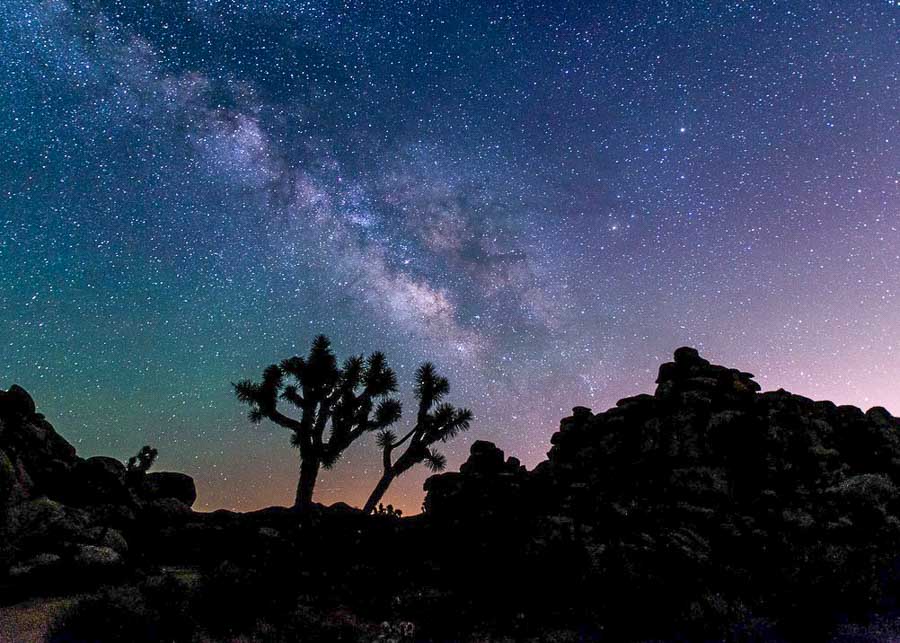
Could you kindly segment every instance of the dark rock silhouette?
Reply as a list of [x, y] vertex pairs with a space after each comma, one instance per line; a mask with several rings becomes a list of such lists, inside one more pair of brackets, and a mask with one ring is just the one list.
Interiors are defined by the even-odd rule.
[[529, 478], [525, 467], [514, 457], [504, 459], [504, 452], [490, 442], [478, 440], [471, 445], [469, 459], [461, 465], [460, 471], [432, 476], [425, 481], [426, 496], [424, 506], [426, 513], [431, 517], [459, 520], [477, 519], [482, 516], [517, 515], [526, 509], [524, 491]]
[[34, 494], [57, 494], [64, 491], [68, 477], [80, 459], [76, 455], [75, 448], [56, 432], [51, 424], [41, 415], [35, 412], [34, 402], [26, 391], [14, 384], [7, 392], [0, 391], [0, 450], [6, 455], [12, 469], [13, 485], [12, 496], [21, 499], [27, 498]]
[[839, 612], [859, 616], [892, 600], [900, 531], [900, 421], [878, 406], [867, 411], [812, 400], [780, 390], [761, 394], [752, 374], [708, 363], [693, 348], [679, 348], [673, 361], [660, 366], [655, 394], [622, 398], [613, 409], [597, 414], [577, 406], [552, 437], [548, 459], [527, 473], [503, 463], [502, 453], [491, 444], [477, 443], [460, 471], [429, 478], [425, 508], [432, 519], [449, 524], [514, 522], [526, 543], [555, 538], [572, 541], [597, 585], [616, 589], [594, 596], [612, 612], [640, 619], [634, 605], [658, 604], [657, 618], [672, 623], [714, 623], [763, 614], [791, 633], [791, 627], [805, 628], [811, 638]]
[[[0, 519], [0, 572], [6, 571], [11, 597], [18, 590], [24, 592], [68, 576], [75, 581], [102, 582], [127, 571], [130, 539], [137, 538], [151, 524], [151, 529], [162, 529], [182, 518], [197, 498], [193, 480], [183, 473], [159, 472], [132, 478], [123, 462], [106, 456], [80, 458], [74, 449], [36, 409], [32, 398], [23, 388], [14, 385], [7, 391], [0, 391]], [[5, 586], [0, 573], [0, 587]]]
[[170, 498], [177, 500], [189, 507], [193, 505], [197, 497], [196, 487], [192, 478], [186, 474], [175, 472], [153, 472], [147, 474], [142, 480], [138, 492], [142, 498], [149, 501]]
[[68, 504], [79, 506], [101, 504], [118, 504], [133, 506], [135, 502], [133, 491], [128, 485], [126, 479], [126, 469], [123, 463], [113, 458], [104, 456], [95, 456], [82, 461], [77, 461], [69, 474], [63, 487], [57, 495]]
[[14, 384], [6, 391], [0, 391], [0, 418], [10, 420], [28, 418], [34, 415], [36, 411], [35, 403], [30, 394], [23, 388]]

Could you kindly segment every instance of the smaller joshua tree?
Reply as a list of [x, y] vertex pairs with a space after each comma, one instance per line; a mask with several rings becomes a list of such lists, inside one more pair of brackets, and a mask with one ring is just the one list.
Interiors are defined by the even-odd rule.
[[135, 486], [141, 482], [146, 474], [156, 461], [158, 454], [158, 450], [147, 445], [144, 445], [137, 454], [129, 458], [126, 465], [126, 476], [130, 485]]
[[149, 446], [143, 446], [136, 455], [129, 458], [126, 468], [129, 475], [139, 476], [145, 474], [153, 465], [158, 455], [158, 450]]
[[[470, 410], [456, 407], [441, 401], [449, 392], [449, 381], [438, 374], [433, 364], [426, 362], [417, 369], [415, 395], [419, 404], [415, 424], [409, 432], [399, 439], [394, 432], [386, 428], [379, 431], [376, 444], [382, 449], [383, 474], [364, 507], [365, 514], [375, 510], [393, 480], [417, 464], [424, 462], [433, 472], [439, 472], [446, 467], [446, 457], [431, 447], [437, 442], [446, 442], [469, 428], [474, 415]], [[405, 444], [405, 450], [395, 458], [393, 454]]]

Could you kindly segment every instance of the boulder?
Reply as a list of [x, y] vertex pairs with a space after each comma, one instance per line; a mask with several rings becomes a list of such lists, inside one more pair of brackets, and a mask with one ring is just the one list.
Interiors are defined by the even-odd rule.
[[179, 500], [171, 497], [154, 500], [149, 502], [144, 506], [144, 517], [156, 526], [169, 525], [177, 525], [182, 524], [188, 520], [193, 514], [191, 507]]
[[478, 440], [471, 445], [469, 458], [461, 465], [459, 473], [447, 473], [431, 476], [425, 482], [426, 497], [425, 510], [431, 517], [467, 520], [482, 519], [499, 519], [513, 516], [520, 512], [523, 495], [523, 486], [528, 474], [517, 458], [505, 459], [504, 452], [491, 442]]
[[79, 460], [74, 449], [65, 439], [58, 435], [50, 424], [45, 420], [34, 416], [28, 420], [7, 425], [0, 438], [0, 446], [14, 466], [21, 498], [45, 495], [56, 497], [69, 486], [69, 474]]
[[126, 469], [123, 463], [115, 458], [104, 456], [95, 456], [85, 460], [85, 465], [94, 469], [101, 475], [124, 483], [125, 477]]
[[0, 511], [2, 511], [10, 504], [22, 495], [22, 491], [19, 487], [15, 468], [12, 462], [4, 451], [0, 448]]
[[10, 512], [9, 526], [11, 530], [25, 546], [32, 549], [44, 544], [50, 548], [57, 543], [72, 541], [90, 542], [90, 537], [85, 531], [92, 525], [89, 514], [81, 509], [64, 505], [48, 498], [44, 497], [16, 505]]
[[30, 394], [22, 387], [14, 384], [5, 392], [0, 391], [0, 417], [10, 419], [27, 419], [36, 413], [36, 406], [34, 401]]
[[702, 367], [711, 365], [708, 361], [700, 357], [699, 353], [696, 348], [684, 346], [675, 350], [673, 355], [675, 364], [680, 366], [687, 367], [698, 366]]
[[154, 472], [144, 475], [140, 483], [139, 492], [142, 499], [150, 501], [168, 498], [173, 498], [190, 507], [195, 502], [197, 495], [195, 484], [193, 478], [185, 474], [176, 472]]
[[60, 555], [45, 552], [34, 556], [24, 561], [19, 562], [15, 564], [10, 568], [8, 573], [11, 578], [18, 579], [43, 573], [59, 567], [62, 559]]
[[78, 545], [73, 559], [74, 563], [80, 567], [98, 569], [114, 567], [119, 565], [122, 560], [120, 554], [110, 547], [94, 545]]
[[93, 523], [107, 526], [120, 531], [128, 530], [134, 527], [137, 519], [136, 512], [138, 508], [119, 504], [103, 504], [101, 505], [92, 505], [85, 508], [90, 515]]
[[44, 497], [28, 502], [19, 504], [10, 512], [10, 526], [14, 532], [26, 532], [33, 534], [45, 531], [48, 527], [65, 519], [66, 513], [65, 507], [60, 503]]
[[481, 475], [499, 473], [504, 469], [505, 459], [504, 452], [494, 444], [488, 441], [478, 440], [473, 443], [470, 448], [470, 455], [466, 462], [460, 468], [461, 473]]
[[867, 419], [875, 425], [883, 429], [900, 429], [900, 419], [896, 418], [886, 409], [880, 406], [876, 406], [869, 409], [866, 413]]
[[97, 526], [86, 530], [85, 535], [94, 544], [98, 546], [110, 548], [120, 554], [125, 554], [128, 550], [128, 543], [120, 531], [104, 526]]
[[572, 418], [584, 420], [592, 417], [592, 412], [589, 407], [579, 406], [575, 406], [572, 410]]
[[707, 360], [702, 358], [694, 348], [683, 347], [675, 350], [674, 361], [665, 363], [660, 366], [656, 382], [658, 386], [654, 394], [655, 399], [670, 401], [687, 391], [700, 391], [710, 394], [717, 393], [721, 398], [721, 402], [727, 405], [731, 398], [745, 399], [754, 395], [761, 388], [753, 379], [753, 374], [712, 364]]
[[134, 505], [134, 500], [126, 483], [125, 472], [125, 466], [119, 461], [113, 458], [102, 456], [95, 456], [79, 463], [74, 469], [70, 478], [70, 484], [65, 493], [66, 502], [79, 506], [106, 504], [113, 504]]
[[525, 467], [521, 463], [519, 459], [513, 456], [509, 456], [506, 461], [505, 468], [512, 472], [525, 472]]

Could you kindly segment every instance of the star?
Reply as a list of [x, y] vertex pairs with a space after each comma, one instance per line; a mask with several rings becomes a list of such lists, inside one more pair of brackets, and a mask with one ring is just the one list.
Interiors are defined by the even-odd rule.
[[[736, 4], [647, 7], [629, 3], [363, 3], [359, 11], [334, 11], [310, 2], [163, 3], [152, 9], [128, 3], [16, 0], [0, 5], [0, 142], [0, 388], [20, 382], [82, 455], [106, 454], [125, 459], [147, 443], [160, 449], [159, 465], [194, 475], [201, 491], [197, 507], [247, 509], [290, 502], [297, 458], [274, 429], [250, 428], [229, 385], [304, 349], [316, 334], [327, 333], [341, 358], [382, 349], [396, 370], [405, 407], [413, 409], [412, 376], [420, 363], [431, 359], [450, 380], [452, 403], [471, 407], [476, 418], [467, 436], [446, 446], [451, 471], [463, 461], [472, 440], [486, 438], [531, 467], [544, 457], [549, 437], [570, 408], [588, 401], [595, 411], [654, 386], [655, 369], [678, 345], [696, 345], [717, 362], [756, 372], [763, 385], [859, 405], [871, 400], [900, 414], [899, 300], [900, 248], [896, 95], [896, 8], [892, 2], [813, 0], [802, 7], [774, 5], [761, 12]], [[320, 484], [322, 502], [364, 502], [380, 464], [373, 444], [360, 441]], [[388, 501], [410, 514], [420, 509], [425, 471], [413, 471], [392, 487]]]

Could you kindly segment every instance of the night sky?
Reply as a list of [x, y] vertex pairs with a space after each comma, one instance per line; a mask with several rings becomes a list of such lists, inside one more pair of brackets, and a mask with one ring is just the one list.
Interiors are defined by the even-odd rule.
[[[331, 335], [339, 356], [385, 350], [409, 403], [414, 367], [429, 358], [451, 379], [450, 402], [473, 409], [473, 429], [444, 450], [455, 470], [474, 439], [490, 439], [531, 466], [542, 460], [560, 419], [576, 404], [602, 410], [623, 396], [653, 391], [656, 368], [681, 344], [695, 345], [711, 360], [754, 372], [763, 386], [868, 407], [879, 404], [900, 415], [900, 5], [883, 0], [696, 2], [500, 2], [138, 1], [2, 0], [0, 18], [0, 388], [19, 382], [82, 455], [108, 454], [125, 459], [147, 442], [160, 450], [159, 469], [183, 470], [197, 478], [200, 508], [251, 508], [292, 502], [299, 458], [285, 430], [268, 423], [252, 427], [229, 387], [234, 380], [258, 377], [263, 366], [304, 350], [318, 332]], [[354, 446], [318, 486], [317, 500], [361, 504], [381, 470], [373, 436]], [[397, 481], [387, 498], [410, 513], [421, 506], [424, 466]]]

